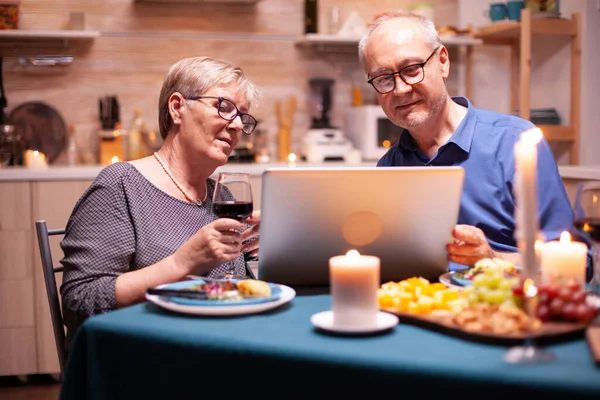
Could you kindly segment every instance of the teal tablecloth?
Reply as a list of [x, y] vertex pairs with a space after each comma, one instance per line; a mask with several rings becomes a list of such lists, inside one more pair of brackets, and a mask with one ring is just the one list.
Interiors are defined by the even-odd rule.
[[267, 313], [237, 317], [203, 317], [175, 314], [146, 303], [91, 318], [81, 327], [71, 352], [61, 395], [61, 399], [163, 399], [180, 398], [201, 399], [212, 393], [231, 398], [257, 394], [259, 398], [285, 398], [306, 395], [320, 398], [324, 394], [357, 396], [363, 394], [371, 398], [379, 393], [405, 399], [419, 396], [436, 397], [513, 396], [537, 395], [541, 398], [600, 398], [600, 369], [594, 365], [584, 338], [546, 347], [557, 355], [557, 362], [544, 365], [513, 365], [505, 363], [501, 357], [508, 347], [474, 343], [402, 323], [386, 334], [364, 337], [343, 337], [323, 334], [310, 324], [310, 315], [330, 308], [330, 295], [298, 296], [289, 304]]

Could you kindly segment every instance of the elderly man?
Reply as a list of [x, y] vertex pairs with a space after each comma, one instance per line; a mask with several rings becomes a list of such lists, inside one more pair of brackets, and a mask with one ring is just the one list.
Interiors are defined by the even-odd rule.
[[[395, 124], [404, 128], [397, 143], [379, 160], [377, 166], [462, 166], [466, 173], [458, 221], [453, 231], [454, 243], [447, 246], [450, 261], [458, 264], [471, 265], [482, 258], [499, 257], [521, 264], [514, 236], [515, 230], [515, 170], [514, 147], [522, 132], [534, 127], [532, 123], [517, 117], [475, 108], [466, 97], [449, 97], [445, 83], [450, 71], [450, 63], [447, 49], [441, 42], [433, 22], [423, 17], [407, 12], [396, 12], [383, 14], [371, 25], [359, 44], [359, 58], [368, 76], [368, 81], [377, 92], [378, 100], [387, 117]], [[557, 239], [563, 230], [569, 230], [573, 223], [573, 212], [548, 142], [542, 140], [538, 146], [538, 182], [540, 227], [546, 240]]]

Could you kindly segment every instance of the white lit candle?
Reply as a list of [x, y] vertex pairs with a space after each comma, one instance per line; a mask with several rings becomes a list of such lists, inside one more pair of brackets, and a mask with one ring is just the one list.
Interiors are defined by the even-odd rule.
[[297, 157], [295, 153], [290, 153], [288, 156], [288, 167], [293, 168], [296, 166], [296, 161]]
[[537, 267], [535, 245], [538, 235], [539, 226], [538, 217], [537, 182], [537, 144], [543, 136], [540, 128], [535, 128], [530, 130], [523, 132], [520, 139], [515, 146], [516, 174], [516, 185], [515, 189], [517, 213], [516, 220], [516, 228], [515, 237], [523, 260], [524, 272], [527, 277], [533, 278], [537, 272]]
[[543, 279], [552, 281], [558, 279], [574, 279], [580, 283], [585, 283], [585, 279], [587, 258], [587, 247], [584, 243], [576, 242], [572, 242], [570, 234], [566, 231], [561, 234], [559, 241], [551, 241], [543, 244], [541, 255], [541, 266]]
[[119, 162], [119, 157], [117, 156], [113, 156], [111, 160], [111, 164], [112, 162], [113, 164]]
[[346, 255], [331, 257], [329, 262], [332, 308], [334, 325], [339, 326], [363, 327], [376, 326], [378, 309], [378, 300], [377, 293], [380, 283], [380, 261], [379, 257], [361, 255], [355, 250], [350, 250]]
[[47, 164], [45, 155], [37, 150], [27, 150], [24, 155], [24, 159], [26, 167], [30, 169], [44, 169], [48, 168], [48, 164]]

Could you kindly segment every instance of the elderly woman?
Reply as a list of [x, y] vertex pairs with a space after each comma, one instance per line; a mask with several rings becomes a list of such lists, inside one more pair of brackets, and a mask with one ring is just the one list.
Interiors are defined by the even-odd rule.
[[225, 270], [229, 261], [234, 263], [237, 274], [246, 274], [245, 257], [257, 255], [260, 212], [256, 211], [244, 222], [217, 217], [212, 210], [211, 203], [215, 182], [210, 177], [218, 167], [224, 165], [242, 135], [252, 133], [258, 122], [247, 112], [259, 95], [257, 88], [245, 77], [241, 69], [225, 62], [205, 57], [183, 59], [171, 67], [162, 86], [159, 99], [159, 115], [160, 133], [164, 140], [162, 148], [152, 156], [133, 161], [114, 164], [104, 168], [76, 205], [66, 227], [66, 234], [62, 242], [64, 273], [61, 289], [68, 348], [77, 328], [87, 317], [143, 301], [147, 288], [184, 279], [189, 274], [213, 276]]

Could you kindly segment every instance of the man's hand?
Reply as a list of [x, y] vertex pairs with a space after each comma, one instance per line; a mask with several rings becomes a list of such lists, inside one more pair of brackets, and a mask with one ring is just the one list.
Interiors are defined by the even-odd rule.
[[452, 232], [454, 243], [447, 245], [449, 260], [456, 263], [471, 266], [481, 259], [488, 258], [495, 258], [496, 254], [489, 244], [482, 230], [474, 226], [468, 225], [456, 225]]

